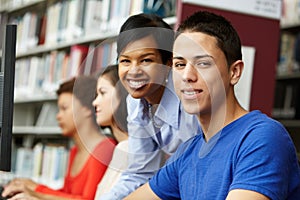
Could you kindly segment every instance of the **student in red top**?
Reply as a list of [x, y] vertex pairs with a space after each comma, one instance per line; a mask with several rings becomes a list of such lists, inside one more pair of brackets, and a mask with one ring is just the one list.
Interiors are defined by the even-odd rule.
[[44, 185], [40, 185], [29, 179], [16, 178], [6, 185], [2, 194], [4, 197], [11, 196], [11, 200], [22, 199], [66, 199], [87, 200], [94, 199], [97, 187], [104, 174], [111, 159], [116, 142], [100, 133], [95, 118], [94, 108], [92, 102], [95, 96], [95, 90], [97, 82], [96, 79], [88, 76], [80, 76], [61, 84], [59, 89], [57, 90], [59, 111], [57, 115], [57, 120], [64, 136], [72, 139], [75, 145], [70, 149], [69, 163], [63, 187], [58, 190], [54, 190]]

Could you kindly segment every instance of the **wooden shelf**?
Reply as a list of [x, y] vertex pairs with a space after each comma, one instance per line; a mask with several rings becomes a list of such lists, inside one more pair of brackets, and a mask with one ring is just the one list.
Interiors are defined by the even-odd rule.
[[58, 127], [45, 127], [27, 126], [14, 126], [13, 129], [13, 134], [23, 134], [40, 135], [61, 135], [61, 129]]
[[281, 24], [280, 27], [282, 30], [288, 30], [298, 28], [300, 28], [300, 22], [296, 23], [293, 23]]
[[40, 3], [46, 2], [46, 0], [32, 0], [30, 1], [21, 3], [18, 5], [4, 5], [4, 6], [0, 8], [0, 12], [15, 12], [23, 9], [27, 9], [28, 7], [33, 6]]
[[[18, 58], [36, 55], [48, 52], [55, 50], [66, 49], [72, 46], [72, 45], [89, 43], [96, 42], [105, 42], [105, 40], [107, 40], [111, 41], [115, 40], [118, 34], [119, 30], [120, 29], [115, 29], [110, 31], [94, 34], [88, 35], [78, 38], [73, 39], [75, 40], [69, 41], [62, 41], [62, 42], [51, 45], [44, 45], [33, 47], [32, 48], [21, 51], [16, 53], [16, 58]], [[174, 17], [168, 17], [164, 19], [168, 24], [173, 25], [177, 22], [177, 20], [176, 16], [172, 16]]]
[[283, 125], [287, 127], [300, 128], [300, 120], [286, 119], [282, 120], [284, 119], [282, 119], [277, 120], [283, 124]]
[[28, 98], [21, 98], [23, 99], [18, 98], [14, 100], [14, 102], [15, 104], [28, 103], [45, 102], [48, 101], [56, 101], [57, 99], [57, 97], [56, 96], [48, 95], [38, 95], [40, 96], [35, 96]]
[[297, 72], [288, 74], [277, 75], [277, 80], [283, 80], [296, 79], [300, 79], [300, 72]]
[[43, 45], [35, 47], [32, 47], [32, 48], [25, 51], [19, 52], [17, 52], [16, 58], [26, 57], [27, 56], [31, 56], [48, 52], [55, 50], [65, 49], [71, 47], [72, 45], [88, 43], [100, 41], [102, 41], [108, 38], [111, 40], [112, 38], [117, 36], [118, 33], [116, 29], [115, 31], [106, 32], [101, 34], [85, 36], [81, 38], [74, 39], [73, 41], [65, 42], [58, 43], [53, 45]]

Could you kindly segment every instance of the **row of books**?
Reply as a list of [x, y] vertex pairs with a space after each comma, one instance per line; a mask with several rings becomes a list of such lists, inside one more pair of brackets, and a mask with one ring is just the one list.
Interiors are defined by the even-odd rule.
[[1, 7], [0, 5], [1, 11], [3, 8], [3, 12], [4, 11], [8, 9], [11, 9], [15, 7], [19, 7], [20, 5], [24, 5], [35, 2], [40, 1], [42, 0], [0, 0], [0, 3]]
[[51, 187], [58, 187], [62, 186], [66, 171], [66, 168], [68, 160], [68, 151], [65, 146], [55, 145], [51, 145], [49, 144], [45, 145], [41, 143], [37, 143], [33, 148], [21, 147], [16, 148], [16, 161], [14, 169], [15, 169], [15, 176], [20, 177], [24, 177], [31, 178], [36, 181], [40, 183], [45, 184]]
[[6, 185], [6, 184], [14, 178], [15, 178], [15, 174], [14, 173], [9, 171], [10, 172], [4, 171], [0, 171], [0, 186]]
[[300, 33], [296, 34], [288, 32], [282, 32], [281, 36], [279, 58], [277, 73], [279, 75], [291, 74], [295, 72], [299, 72], [300, 70], [299, 63], [300, 65]]
[[69, 52], [65, 50], [56, 51], [52, 51], [41, 56], [34, 56], [16, 60], [15, 71], [15, 99], [27, 97], [31, 97], [35, 94], [46, 94], [53, 95], [58, 86], [61, 82], [74, 76], [85, 74], [85, 75], [92, 74], [96, 72], [103, 67], [116, 62], [116, 43], [107, 43], [100, 45], [91, 44], [89, 45], [72, 45]]
[[282, 3], [282, 13], [281, 22], [280, 22], [283, 27], [288, 26], [290, 26], [300, 24], [300, 0], [283, 0]]
[[72, 41], [80, 37], [97, 35], [97, 34], [114, 30], [119, 30], [121, 24], [125, 21], [128, 16], [142, 12], [149, 13], [155, 13], [163, 17], [174, 16], [175, 14], [176, 0], [166, 1], [162, 0], [82, 0], [62, 0], [48, 6], [45, 13], [37, 11], [30, 11], [20, 16], [16, 16], [8, 20], [12, 23], [18, 24], [17, 36], [18, 36], [17, 52], [23, 52], [38, 45], [53, 45], [62, 42]]
[[300, 119], [300, 103], [299, 105], [300, 99], [300, 88], [299, 84], [292, 84], [280, 83], [280, 82], [276, 84], [275, 92], [275, 96], [274, 107], [272, 112], [272, 116], [275, 118], [280, 119]]

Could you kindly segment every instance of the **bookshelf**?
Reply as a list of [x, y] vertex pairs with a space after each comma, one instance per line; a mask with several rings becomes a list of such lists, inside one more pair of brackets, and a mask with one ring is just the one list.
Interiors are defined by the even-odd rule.
[[272, 114], [274, 118], [278, 119], [289, 131], [294, 142], [296, 146], [298, 152], [300, 152], [300, 50], [298, 49], [300, 44], [299, 38], [300, 30], [300, 20], [299, 16], [300, 2], [299, 0], [285, 0], [282, 2], [283, 6], [282, 16], [280, 20], [280, 42], [279, 47], [277, 71], [276, 76], [276, 84], [274, 98], [274, 106]]
[[[40, 161], [32, 160], [42, 155], [34, 156], [38, 153], [44, 152], [50, 146], [53, 151], [61, 152], [62, 147], [66, 152], [70, 145], [68, 139], [62, 137], [60, 129], [56, 123], [57, 100], [55, 92], [61, 82], [73, 76], [84, 74], [92, 74], [103, 67], [116, 62], [116, 40], [121, 24], [131, 15], [143, 12], [155, 12], [165, 18], [166, 22], [172, 25], [176, 24], [176, 0], [165, 1], [159, 9], [152, 11], [158, 1], [134, 0], [9, 0], [0, 0], [0, 18], [1, 26], [10, 23], [18, 25], [17, 36], [16, 63], [13, 132], [13, 170], [17, 175], [30, 176], [42, 183], [57, 187], [61, 178], [45, 177], [54, 173], [41, 168]], [[24, 159], [20, 158], [20, 154], [29, 159], [27, 164]], [[66, 164], [62, 160], [62, 171]], [[27, 168], [22, 170], [22, 165]], [[62, 177], [63, 172], [59, 172]], [[0, 37], [2, 32], [0, 28]]]

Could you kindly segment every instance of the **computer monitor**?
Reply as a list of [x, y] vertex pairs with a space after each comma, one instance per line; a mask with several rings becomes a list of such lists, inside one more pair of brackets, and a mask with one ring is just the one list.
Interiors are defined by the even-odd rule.
[[14, 86], [15, 68], [16, 46], [16, 31], [17, 25], [6, 25], [4, 32], [4, 36], [2, 46], [2, 51], [0, 75], [0, 171], [11, 171], [11, 158], [12, 136], [13, 109], [14, 101]]

